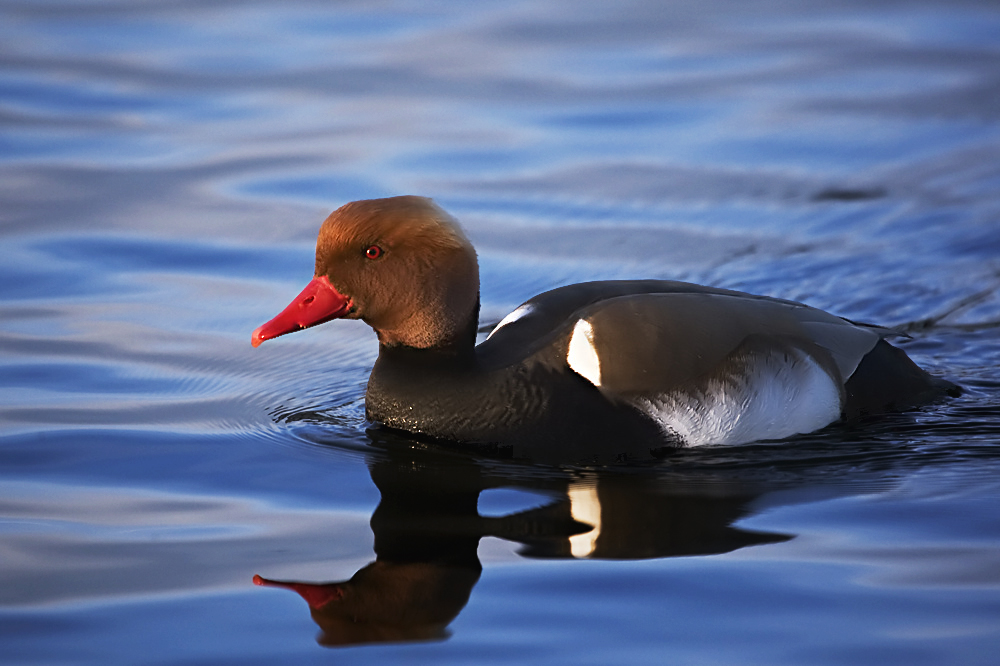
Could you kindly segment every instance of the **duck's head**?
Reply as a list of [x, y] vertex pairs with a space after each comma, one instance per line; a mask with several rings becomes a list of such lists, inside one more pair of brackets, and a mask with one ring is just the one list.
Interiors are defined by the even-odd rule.
[[317, 240], [314, 278], [284, 311], [254, 331], [251, 344], [256, 347], [263, 341], [339, 318], [362, 319], [375, 330], [383, 346], [403, 345], [416, 348], [449, 347], [474, 338], [478, 306], [478, 268], [475, 251], [455, 220], [429, 199], [413, 196], [398, 197], [351, 202], [334, 211], [323, 223]]

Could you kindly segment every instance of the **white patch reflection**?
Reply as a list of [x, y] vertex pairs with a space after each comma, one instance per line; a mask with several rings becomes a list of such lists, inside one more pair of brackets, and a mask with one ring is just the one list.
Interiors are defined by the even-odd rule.
[[601, 532], [601, 506], [597, 491], [597, 481], [595, 480], [577, 481], [572, 483], [569, 488], [568, 493], [571, 505], [571, 514], [574, 520], [593, 526], [589, 532], [574, 535], [570, 537], [570, 543], [571, 553], [574, 558], [587, 558], [595, 551], [597, 540]]

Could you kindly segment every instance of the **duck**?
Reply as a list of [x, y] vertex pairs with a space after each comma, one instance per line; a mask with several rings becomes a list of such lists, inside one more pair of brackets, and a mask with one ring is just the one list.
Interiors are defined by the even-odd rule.
[[252, 345], [336, 319], [360, 319], [376, 332], [379, 351], [366, 387], [365, 417], [378, 426], [432, 440], [519, 457], [538, 457], [563, 462], [616, 462], [661, 456], [678, 448], [784, 440], [842, 422], [918, 407], [960, 391], [956, 384], [929, 374], [885, 339], [900, 334], [888, 328], [855, 322], [798, 302], [670, 280], [649, 279], [584, 282], [556, 288], [529, 299], [501, 320], [478, 346], [480, 288], [477, 252], [457, 221], [428, 197], [401, 196], [350, 202], [334, 211], [322, 224], [317, 237], [314, 277], [282, 312], [252, 332]]

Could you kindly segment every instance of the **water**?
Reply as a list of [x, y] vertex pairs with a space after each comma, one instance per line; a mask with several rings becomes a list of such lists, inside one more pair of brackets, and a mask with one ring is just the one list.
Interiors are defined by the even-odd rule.
[[[0, 17], [0, 659], [4, 663], [465, 663], [988, 664], [1000, 646], [1000, 294], [1000, 12], [993, 3], [963, 2], [381, 3], [2, 0]], [[914, 336], [900, 343], [919, 364], [966, 387], [958, 400], [851, 428], [836, 427], [789, 442], [681, 452], [652, 469], [562, 469], [464, 457], [370, 429], [363, 416], [363, 390], [377, 346], [364, 325], [339, 321], [251, 350], [249, 332], [283, 307], [311, 275], [314, 232], [327, 211], [349, 200], [404, 193], [430, 195], [462, 221], [480, 252], [484, 324], [541, 290], [584, 279], [642, 277], [681, 279], [797, 299], [854, 319], [904, 327]], [[347, 580], [374, 560], [379, 560], [338, 592], [355, 597], [351, 621], [310, 610], [294, 592], [255, 586], [252, 577], [319, 583]]]

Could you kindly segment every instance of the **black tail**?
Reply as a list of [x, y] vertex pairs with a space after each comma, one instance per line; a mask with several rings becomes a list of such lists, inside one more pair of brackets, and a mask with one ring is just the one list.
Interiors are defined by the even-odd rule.
[[849, 419], [910, 409], [929, 403], [947, 396], [956, 397], [961, 394], [961, 388], [952, 382], [932, 376], [914, 363], [903, 351], [881, 339], [863, 359], [856, 370], [846, 383], [846, 404], [843, 417]]

